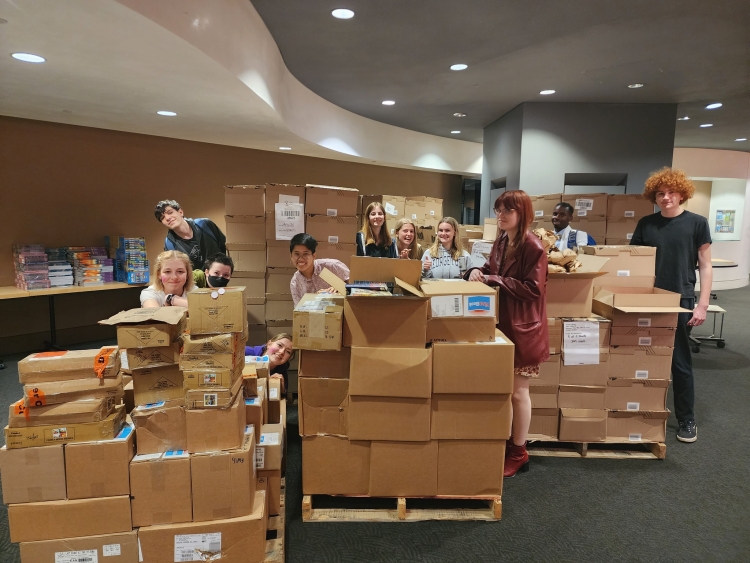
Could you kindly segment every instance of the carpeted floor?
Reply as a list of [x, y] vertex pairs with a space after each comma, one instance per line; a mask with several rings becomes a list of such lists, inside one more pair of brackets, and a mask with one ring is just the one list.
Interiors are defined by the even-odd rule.
[[[719, 292], [718, 304], [728, 310], [724, 334], [728, 341], [725, 350], [706, 343], [694, 358], [696, 385], [696, 414], [699, 440], [693, 444], [678, 443], [674, 437], [676, 422], [672, 416], [668, 422], [667, 456], [665, 461], [532, 458], [531, 472], [506, 481], [503, 498], [503, 519], [499, 522], [445, 522], [334, 524], [301, 522], [301, 444], [296, 425], [296, 407], [289, 410], [289, 442], [287, 472], [287, 562], [479, 562], [512, 561], [750, 561], [750, 434], [744, 430], [750, 395], [750, 333], [744, 316], [750, 314], [750, 288]], [[6, 358], [7, 369], [0, 372], [0, 405], [7, 405], [21, 395], [15, 367], [19, 357]], [[17, 546], [9, 542], [6, 509], [0, 509], [0, 562], [19, 561]], [[0, 422], [5, 426], [8, 411], [0, 408]], [[710, 334], [710, 326], [696, 330], [695, 334]]]

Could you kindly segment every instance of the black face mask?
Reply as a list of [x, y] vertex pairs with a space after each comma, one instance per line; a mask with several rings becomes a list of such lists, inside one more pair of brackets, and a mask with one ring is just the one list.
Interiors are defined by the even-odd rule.
[[230, 280], [226, 278], [219, 276], [212, 276], [208, 275], [207, 280], [211, 287], [223, 287], [227, 286]]

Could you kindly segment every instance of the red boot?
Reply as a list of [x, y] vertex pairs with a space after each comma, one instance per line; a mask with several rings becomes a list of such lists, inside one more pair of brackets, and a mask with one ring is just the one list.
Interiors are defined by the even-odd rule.
[[517, 472], [527, 472], [529, 469], [529, 457], [526, 448], [526, 443], [520, 446], [516, 445], [511, 441], [508, 441], [506, 445], [506, 454], [504, 472], [504, 477], [509, 478], [515, 476]]

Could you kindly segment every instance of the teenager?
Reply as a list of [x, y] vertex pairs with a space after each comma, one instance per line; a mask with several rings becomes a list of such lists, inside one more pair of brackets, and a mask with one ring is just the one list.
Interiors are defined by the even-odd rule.
[[317, 240], [307, 233], [299, 233], [290, 240], [290, 259], [293, 266], [297, 269], [290, 283], [290, 289], [295, 307], [305, 293], [335, 293], [334, 289], [318, 275], [325, 267], [345, 283], [349, 280], [349, 268], [339, 260], [333, 259], [316, 259]]
[[222, 288], [228, 285], [233, 273], [233, 262], [231, 258], [225, 254], [221, 253], [216, 253], [206, 260], [204, 270], [193, 270], [193, 277], [197, 288]]
[[402, 218], [397, 221], [394, 231], [398, 258], [403, 259], [420, 259], [423, 254], [423, 250], [422, 246], [416, 239], [416, 227], [413, 221], [408, 218]]
[[281, 379], [283, 384], [282, 395], [286, 392], [288, 380], [288, 371], [293, 351], [293, 340], [291, 335], [287, 333], [281, 333], [272, 337], [266, 344], [257, 346], [245, 346], [245, 356], [268, 356], [269, 362], [269, 376], [275, 378]]
[[457, 220], [450, 217], [444, 217], [439, 221], [436, 241], [425, 251], [422, 257], [423, 269], [423, 279], [461, 279], [471, 265], [471, 258], [469, 253], [462, 248]]
[[154, 267], [154, 279], [152, 285], [143, 289], [140, 295], [141, 307], [145, 308], [154, 307], [175, 306], [188, 307], [187, 295], [194, 287], [190, 258], [184, 253], [177, 251], [166, 251], [158, 254]]
[[196, 219], [185, 218], [180, 205], [174, 200], [163, 200], [157, 204], [154, 212], [156, 219], [169, 229], [165, 242], [164, 250], [178, 250], [188, 255], [192, 264], [192, 269], [203, 270], [205, 261], [208, 257], [220, 252], [226, 254], [226, 238], [223, 232], [209, 219], [204, 218]]
[[597, 242], [584, 231], [573, 229], [569, 226], [573, 218], [574, 208], [568, 202], [562, 202], [554, 207], [551, 221], [558, 239], [555, 245], [560, 251], [567, 249], [575, 249], [579, 247], [590, 245], [595, 245]]
[[367, 207], [364, 215], [362, 228], [356, 235], [357, 256], [396, 258], [398, 257], [395, 241], [391, 237], [389, 233], [386, 221], [386, 214], [384, 208], [380, 202], [372, 202]]
[[512, 437], [507, 443], [504, 477], [512, 477], [519, 471], [529, 471], [529, 461], [526, 444], [531, 417], [531, 403], [529, 393], [529, 378], [539, 377], [540, 364], [549, 359], [549, 347], [546, 308], [546, 290], [548, 263], [546, 253], [539, 238], [528, 231], [533, 218], [533, 207], [529, 196], [519, 189], [504, 192], [496, 201], [494, 207], [500, 230], [500, 234], [493, 245], [488, 262], [480, 268], [470, 270], [466, 277], [471, 281], [479, 281], [500, 289], [498, 298], [501, 313], [497, 327], [515, 344], [514, 361], [514, 385], [512, 397]]
[[[681, 208], [681, 204], [694, 196], [695, 188], [691, 180], [681, 171], [666, 167], [652, 174], [645, 183], [644, 196], [659, 207], [659, 212], [639, 219], [630, 244], [656, 247], [656, 272], [655, 287], [681, 294], [680, 306], [693, 312], [679, 314], [671, 368], [673, 380], [674, 410], [678, 423], [677, 440], [689, 443], [697, 441], [697, 428], [694, 412], [694, 384], [689, 335], [693, 326], [700, 326], [705, 321], [712, 286], [711, 239], [710, 229], [706, 218]], [[696, 265], [700, 275], [700, 293], [697, 305], [695, 299]]]

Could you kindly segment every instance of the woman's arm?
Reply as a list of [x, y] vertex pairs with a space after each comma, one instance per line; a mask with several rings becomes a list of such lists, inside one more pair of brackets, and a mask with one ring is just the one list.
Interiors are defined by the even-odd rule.
[[489, 276], [491, 281], [496, 281], [498, 286], [517, 300], [524, 301], [535, 301], [541, 297], [547, 278], [548, 262], [542, 246], [532, 245], [527, 242], [518, 252], [523, 252], [523, 256], [518, 256], [518, 260], [523, 262], [523, 271], [518, 277], [502, 276]]
[[161, 307], [160, 303], [155, 299], [148, 299], [144, 301], [143, 300], [141, 307], [144, 308], [156, 308]]

